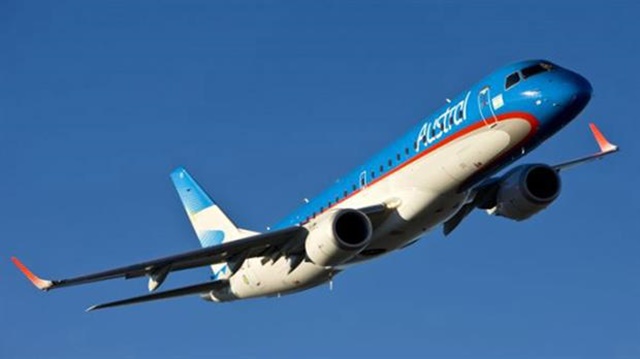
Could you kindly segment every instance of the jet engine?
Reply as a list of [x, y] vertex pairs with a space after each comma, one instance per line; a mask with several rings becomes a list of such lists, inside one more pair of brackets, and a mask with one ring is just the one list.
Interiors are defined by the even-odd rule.
[[556, 170], [547, 165], [541, 164], [534, 164], [530, 165], [523, 165], [515, 168], [505, 175], [499, 186], [496, 197], [496, 205], [490, 212], [495, 215], [501, 216], [518, 221], [524, 220], [544, 209], [548, 206], [558, 197], [561, 187], [561, 180]]
[[305, 243], [305, 248], [307, 256], [311, 261], [318, 265], [327, 267], [336, 266], [346, 262], [355, 256], [369, 244], [372, 236], [372, 226], [368, 217], [363, 213], [359, 211], [351, 209], [338, 209], [328, 215], [319, 222], [309, 228], [310, 232]]

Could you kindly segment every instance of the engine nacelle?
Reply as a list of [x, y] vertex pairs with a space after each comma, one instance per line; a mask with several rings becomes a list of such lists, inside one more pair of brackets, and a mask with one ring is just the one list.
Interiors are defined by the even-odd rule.
[[351, 209], [338, 209], [330, 214], [315, 225], [310, 227], [310, 232], [305, 243], [306, 256], [317, 265], [329, 267], [339, 265], [349, 260], [355, 256], [369, 244], [372, 236], [372, 226], [368, 217], [363, 213], [359, 211]]
[[561, 180], [556, 170], [547, 165], [541, 164], [534, 164], [532, 165], [523, 165], [515, 168], [504, 176], [497, 193], [496, 202], [496, 206], [493, 211], [493, 214], [501, 216], [518, 221], [524, 220], [528, 218], [542, 210], [552, 203], [559, 195], [561, 187]]

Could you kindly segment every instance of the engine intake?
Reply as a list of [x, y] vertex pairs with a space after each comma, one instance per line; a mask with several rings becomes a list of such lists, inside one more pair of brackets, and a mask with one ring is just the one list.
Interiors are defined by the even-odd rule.
[[561, 184], [561, 180], [556, 170], [547, 165], [541, 164], [536, 164], [532, 165], [524, 165], [515, 168], [504, 176], [497, 193], [495, 209], [493, 213], [497, 215], [520, 221], [528, 218], [542, 210], [552, 203], [560, 195]]
[[340, 209], [331, 213], [325, 218], [310, 227], [310, 232], [305, 244], [306, 256], [317, 265], [330, 267], [339, 265], [351, 259], [366, 247], [370, 242], [372, 234], [372, 226], [368, 217], [363, 213], [359, 211], [351, 209]]

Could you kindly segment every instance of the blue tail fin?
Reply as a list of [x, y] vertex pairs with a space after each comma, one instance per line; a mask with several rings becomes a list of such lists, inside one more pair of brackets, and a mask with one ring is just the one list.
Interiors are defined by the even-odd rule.
[[220, 208], [184, 168], [180, 167], [175, 170], [171, 173], [171, 178], [202, 247], [206, 247], [219, 244], [237, 239], [241, 236], [241, 232], [231, 220], [224, 214]]
[[[185, 210], [194, 229], [202, 247], [207, 247], [247, 237], [258, 233], [238, 228], [221, 209], [183, 167], [179, 167], [172, 172], [170, 176], [177, 191]], [[227, 265], [223, 264], [211, 265], [215, 279], [223, 279], [230, 275]]]

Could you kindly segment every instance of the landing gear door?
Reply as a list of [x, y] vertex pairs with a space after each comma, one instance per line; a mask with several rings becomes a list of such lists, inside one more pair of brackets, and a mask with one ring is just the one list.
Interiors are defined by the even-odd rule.
[[492, 105], [491, 94], [491, 90], [489, 86], [485, 86], [479, 91], [478, 96], [478, 106], [480, 114], [482, 118], [486, 125], [490, 127], [494, 127], [497, 123], [497, 119]]

